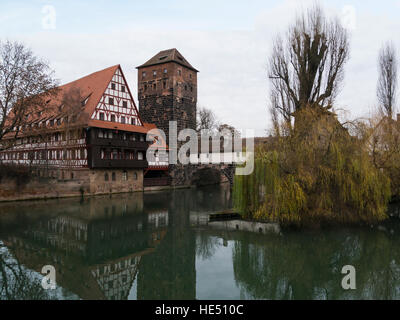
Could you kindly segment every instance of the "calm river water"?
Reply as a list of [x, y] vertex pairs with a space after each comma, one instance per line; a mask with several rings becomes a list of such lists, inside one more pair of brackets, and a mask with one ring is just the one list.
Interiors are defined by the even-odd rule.
[[[204, 214], [232, 207], [229, 186], [217, 186], [198, 189], [177, 190], [168, 192], [116, 195], [83, 199], [67, 199], [0, 204], [0, 299], [400, 299], [400, 222], [393, 220], [378, 228], [346, 228], [318, 231], [284, 231], [280, 234], [260, 234], [211, 228], [204, 224]], [[342, 277], [341, 270], [344, 265], [353, 265], [356, 270], [356, 289], [345, 291], [341, 285]], [[43, 290], [41, 270], [46, 265], [54, 266], [57, 286], [55, 290]]]

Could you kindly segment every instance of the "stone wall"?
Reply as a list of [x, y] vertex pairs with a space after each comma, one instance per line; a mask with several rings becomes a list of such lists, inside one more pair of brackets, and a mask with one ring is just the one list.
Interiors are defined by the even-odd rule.
[[[90, 194], [98, 194], [113, 193], [126, 192], [143, 191], [143, 170], [132, 169], [122, 170], [98, 169], [90, 170]], [[113, 174], [115, 174], [115, 180], [113, 180]]]
[[[169, 141], [169, 121], [177, 121], [178, 133], [182, 130], [187, 128], [196, 129], [196, 123], [197, 87], [197, 73], [190, 69], [182, 66], [173, 62], [141, 68], [138, 73], [138, 89], [139, 111], [141, 119], [146, 122], [156, 124], [157, 127], [165, 132], [167, 139], [167, 144]], [[147, 73], [145, 77], [142, 76], [143, 72]]]
[[[29, 173], [29, 176], [22, 180], [15, 176], [4, 176], [0, 177], [0, 201], [8, 201], [33, 199], [54, 198], [74, 196], [103, 194], [142, 191], [143, 189], [143, 169], [131, 169], [127, 170], [115, 169], [114, 170], [108, 169], [103, 170], [101, 169], [91, 170], [87, 169], [75, 170], [63, 170], [52, 170], [46, 171], [35, 170]], [[109, 177], [106, 181], [106, 173]]]

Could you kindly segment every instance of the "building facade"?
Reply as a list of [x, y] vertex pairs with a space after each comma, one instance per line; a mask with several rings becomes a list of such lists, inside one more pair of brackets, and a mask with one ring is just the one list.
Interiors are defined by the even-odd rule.
[[161, 51], [145, 63], [137, 67], [138, 71], [138, 95], [140, 115], [143, 121], [154, 124], [165, 132], [167, 144], [169, 142], [169, 121], [176, 121], [178, 132], [185, 128], [196, 129], [197, 84], [197, 75], [198, 71], [181, 55], [177, 49], [168, 49], [170, 50]]
[[21, 128], [13, 147], [0, 152], [0, 162], [5, 165], [21, 166], [29, 169], [34, 175], [56, 179], [60, 182], [77, 181], [81, 193], [97, 194], [113, 192], [126, 192], [143, 190], [143, 171], [149, 166], [145, 155], [150, 143], [146, 139], [146, 135], [149, 130], [155, 129], [155, 125], [142, 121], [120, 65], [117, 65], [94, 73], [60, 87], [53, 98], [46, 102], [46, 106], [43, 110], [32, 113], [26, 118], [26, 125]]

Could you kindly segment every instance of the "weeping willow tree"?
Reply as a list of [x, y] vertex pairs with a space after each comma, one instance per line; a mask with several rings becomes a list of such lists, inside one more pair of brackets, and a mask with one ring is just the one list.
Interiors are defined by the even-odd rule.
[[387, 218], [386, 209], [390, 194], [390, 180], [372, 164], [362, 141], [349, 135], [338, 121], [333, 113], [321, 109], [305, 108], [296, 114], [296, 126], [290, 135], [281, 136], [277, 134], [274, 145], [267, 150], [263, 146], [255, 150], [255, 171], [249, 176], [235, 176], [233, 195], [235, 206], [245, 218], [278, 222], [285, 225], [305, 225], [327, 223], [375, 223]]

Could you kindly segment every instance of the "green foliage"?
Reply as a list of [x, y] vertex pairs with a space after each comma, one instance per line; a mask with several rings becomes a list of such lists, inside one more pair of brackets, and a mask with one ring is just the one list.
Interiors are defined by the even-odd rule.
[[350, 136], [331, 115], [319, 116], [318, 122], [307, 121], [307, 125], [303, 129], [299, 123], [290, 136], [282, 137], [276, 137], [277, 141], [275, 148], [268, 150], [261, 148], [257, 149], [255, 155], [255, 170], [250, 176], [235, 176], [234, 189], [234, 205], [244, 217], [258, 220], [279, 222], [285, 225], [319, 225], [325, 223], [376, 223], [387, 218], [386, 212], [387, 204], [391, 194], [390, 189], [390, 181], [386, 176], [373, 166], [367, 153], [357, 139]]

